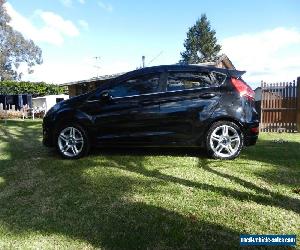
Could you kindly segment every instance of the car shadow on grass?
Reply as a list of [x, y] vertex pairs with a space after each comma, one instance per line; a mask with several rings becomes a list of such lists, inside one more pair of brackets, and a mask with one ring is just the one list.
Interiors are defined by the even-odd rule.
[[[76, 248], [71, 239], [81, 242], [90, 244], [95, 248], [117, 249], [214, 249], [219, 246], [229, 248], [238, 247], [239, 233], [234, 230], [215, 223], [199, 219], [192, 215], [185, 215], [157, 206], [138, 201], [131, 198], [131, 193], [133, 186], [148, 188], [154, 180], [146, 180], [120, 174], [120, 171], [110, 171], [113, 161], [109, 155], [104, 156], [104, 161], [98, 161], [92, 156], [76, 161], [65, 161], [53, 156], [53, 152], [48, 150], [40, 149], [40, 136], [34, 136], [32, 129], [37, 129], [38, 124], [21, 124], [11, 123], [10, 126], [16, 126], [13, 134], [7, 127], [0, 127], [0, 139], [5, 143], [1, 147], [1, 154], [9, 156], [0, 159], [0, 176], [3, 181], [0, 185], [0, 223], [4, 232], [1, 244], [7, 241], [6, 247], [15, 248], [22, 248], [22, 240], [29, 238], [32, 233], [40, 235], [42, 242], [45, 235], [63, 235], [67, 240], [54, 242], [58, 248]], [[144, 156], [135, 158], [134, 164], [139, 165], [142, 172]], [[92, 172], [93, 168], [97, 168], [96, 173]], [[25, 144], [31, 145], [24, 149]]]
[[[14, 237], [14, 241], [9, 246], [14, 247], [17, 241], [16, 236], [39, 232], [43, 235], [63, 235], [69, 238], [88, 243], [95, 247], [110, 249], [226, 249], [239, 248], [239, 232], [231, 228], [213, 222], [202, 220], [192, 214], [186, 215], [161, 207], [135, 200], [131, 197], [134, 186], [145, 190], [154, 184], [173, 183], [214, 192], [241, 200], [252, 200], [260, 204], [276, 206], [299, 213], [299, 201], [283, 196], [277, 196], [265, 197], [267, 191], [237, 177], [222, 173], [210, 166], [210, 162], [205, 156], [204, 152], [200, 152], [196, 149], [157, 149], [153, 148], [132, 150], [133, 149], [110, 149], [95, 151], [91, 156], [75, 161], [61, 160], [53, 151], [41, 147], [40, 131], [39, 124], [24, 124], [12, 123], [20, 129], [15, 133], [11, 133], [8, 128], [0, 127], [0, 138], [5, 144], [1, 149], [3, 154], [9, 157], [0, 159], [0, 176], [4, 181], [0, 186], [0, 221]], [[168, 156], [192, 156], [198, 158], [198, 167], [221, 177], [229, 179], [256, 191], [256, 195], [198, 182], [164, 174], [159, 169], [151, 170], [145, 168], [145, 159], [147, 155]], [[125, 174], [124, 171], [151, 178], [140, 178]], [[70, 245], [61, 245], [57, 242], [59, 249]], [[69, 239], [64, 244], [73, 244]], [[282, 198], [282, 202], [277, 201]]]

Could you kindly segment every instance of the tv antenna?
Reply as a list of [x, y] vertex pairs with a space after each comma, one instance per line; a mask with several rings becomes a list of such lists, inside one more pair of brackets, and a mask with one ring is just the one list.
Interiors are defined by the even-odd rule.
[[148, 66], [151, 66], [149, 65], [163, 54], [163, 51], [159, 51], [161, 52], [158, 54], [151, 60], [150, 61], [148, 64]]
[[101, 57], [100, 56], [96, 56], [92, 58], [95, 59], [95, 63], [94, 66], [96, 69], [96, 75], [98, 79], [99, 76], [99, 71], [101, 68], [99, 64], [100, 64], [100, 61]]

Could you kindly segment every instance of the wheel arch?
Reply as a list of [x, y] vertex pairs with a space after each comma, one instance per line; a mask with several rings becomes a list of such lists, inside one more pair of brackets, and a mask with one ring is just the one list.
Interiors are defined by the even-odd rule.
[[64, 110], [66, 111], [62, 111], [57, 117], [55, 121], [54, 131], [53, 135], [55, 141], [55, 139], [60, 128], [67, 124], [74, 124], [78, 125], [84, 129], [90, 139], [90, 134], [89, 127], [91, 127], [92, 123], [91, 119], [85, 114], [84, 113], [72, 110]]
[[206, 129], [206, 133], [207, 133], [209, 129], [212, 125], [214, 123], [221, 121], [226, 121], [235, 123], [241, 130], [243, 130], [243, 126], [241, 122], [239, 120], [232, 117], [226, 116], [220, 116], [222, 117], [217, 117], [215, 118], [211, 121], [209, 123]]

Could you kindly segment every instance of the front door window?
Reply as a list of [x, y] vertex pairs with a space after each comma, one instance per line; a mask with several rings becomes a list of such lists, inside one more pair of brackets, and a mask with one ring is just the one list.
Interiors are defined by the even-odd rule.
[[133, 78], [123, 82], [116, 85], [110, 89], [110, 93], [112, 97], [124, 97], [140, 95], [144, 94], [148, 94], [158, 92], [159, 88], [159, 83], [160, 75], [158, 74], [153, 74], [149, 75], [145, 75], [135, 78]]

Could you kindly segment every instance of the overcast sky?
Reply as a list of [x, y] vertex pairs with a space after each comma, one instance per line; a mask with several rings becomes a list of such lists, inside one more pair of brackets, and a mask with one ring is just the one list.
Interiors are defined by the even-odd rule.
[[[300, 0], [288, 0], [212, 1], [188, 0], [190, 1], [170, 0], [159, 1], [143, 0], [46, 0], [8, 0], [6, 7], [9, 14], [12, 18], [11, 25], [33, 41], [43, 49], [44, 64], [35, 68], [35, 73], [29, 76], [24, 75], [24, 80], [43, 81], [57, 83], [63, 83], [76, 80], [87, 79], [94, 76], [122, 72], [135, 69], [141, 65], [141, 56], [146, 55], [146, 65], [174, 64], [179, 61], [187, 31], [203, 13], [207, 14], [212, 26], [216, 30], [218, 40], [222, 47], [222, 52], [228, 55], [236, 68], [247, 71], [244, 79], [253, 87], [257, 87], [261, 80], [270, 81], [291, 81], [300, 75]], [[97, 61], [94, 57], [101, 57]]]

